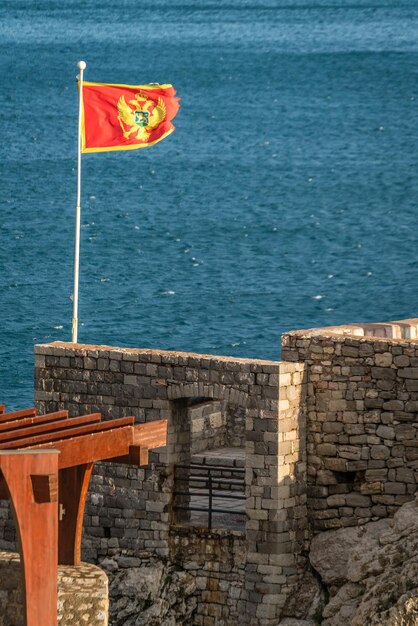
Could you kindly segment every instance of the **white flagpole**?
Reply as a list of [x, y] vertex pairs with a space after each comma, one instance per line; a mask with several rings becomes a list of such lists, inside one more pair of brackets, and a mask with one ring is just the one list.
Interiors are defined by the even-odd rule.
[[81, 138], [82, 116], [83, 77], [83, 72], [87, 64], [83, 61], [79, 61], [77, 65], [80, 71], [79, 76], [79, 105], [78, 128], [78, 155], [77, 178], [76, 222], [75, 229], [74, 273], [73, 306], [72, 331], [72, 342], [77, 344], [78, 336], [78, 294], [79, 272], [80, 229], [80, 224], [81, 208], [80, 204], [81, 192]]

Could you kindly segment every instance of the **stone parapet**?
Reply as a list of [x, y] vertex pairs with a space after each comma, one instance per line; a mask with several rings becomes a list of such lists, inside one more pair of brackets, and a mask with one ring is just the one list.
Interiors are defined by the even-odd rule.
[[416, 338], [417, 320], [406, 320], [398, 322], [357, 325], [291, 332], [282, 337], [283, 358], [305, 363], [307, 370], [307, 407], [308, 423], [307, 446], [308, 472], [308, 506], [309, 518], [315, 531], [356, 525], [386, 517], [392, 517], [400, 506], [413, 498], [417, 488], [418, 470], [418, 342]]
[[230, 603], [225, 611], [241, 613], [240, 621], [268, 626], [276, 623], [287, 593], [298, 578], [299, 552], [306, 541], [306, 462], [304, 398], [306, 394], [304, 366], [300, 364], [183, 353], [55, 343], [35, 347], [35, 392], [37, 407], [43, 412], [66, 409], [73, 415], [101, 411], [106, 420], [133, 414], [138, 422], [168, 419], [167, 447], [151, 454], [151, 464], [143, 469], [98, 464], [92, 479], [84, 527], [85, 554], [93, 560], [103, 559], [114, 550], [149, 550], [162, 559], [171, 559], [173, 516], [174, 465], [190, 463], [192, 453], [200, 453], [220, 445], [245, 447], [246, 521], [245, 537], [246, 547], [242, 592], [233, 610]]
[[[93, 565], [83, 563], [79, 566], [58, 566], [58, 622], [59, 626], [107, 626], [109, 605], [108, 598], [108, 582], [106, 574], [100, 569]], [[19, 554], [8, 552], [0, 552], [0, 626], [24, 626], [22, 585], [20, 559]]]
[[[97, 562], [117, 552], [145, 550], [169, 564], [202, 541], [209, 551], [210, 539], [203, 540], [186, 515], [180, 520], [173, 514], [174, 467], [219, 446], [242, 448], [238, 457], [245, 460], [246, 517], [244, 557], [237, 570], [229, 571], [232, 593], [223, 609], [207, 607], [218, 604], [202, 587], [199, 612], [202, 625], [238, 623], [254, 626], [277, 626], [284, 604], [300, 578], [312, 533], [392, 517], [397, 509], [415, 495], [418, 469], [418, 319], [381, 324], [364, 324], [289, 332], [283, 336], [282, 362], [160, 351], [57, 343], [35, 346], [35, 396], [38, 409], [44, 412], [66, 409], [73, 415], [100, 411], [108, 420], [133, 414], [137, 422], [168, 419], [167, 447], [151, 453], [149, 466], [140, 469], [119, 465], [98, 464], [91, 482], [84, 526], [84, 548], [87, 558]], [[0, 541], [11, 545], [12, 535], [6, 512], [0, 509]], [[200, 585], [214, 585], [200, 567]], [[181, 520], [182, 529], [177, 544], [172, 535]], [[222, 571], [221, 543], [219, 559], [212, 571]], [[190, 501], [187, 493], [183, 505]]]

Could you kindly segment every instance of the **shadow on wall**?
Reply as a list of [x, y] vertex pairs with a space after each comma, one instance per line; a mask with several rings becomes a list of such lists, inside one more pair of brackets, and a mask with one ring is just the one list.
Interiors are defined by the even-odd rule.
[[[171, 524], [182, 525], [198, 527], [245, 530], [245, 408], [232, 406], [227, 402], [210, 398], [185, 398], [172, 401], [168, 432], [167, 462], [173, 479], [173, 499], [171, 503]], [[239, 446], [231, 446], [231, 442], [240, 444]]]

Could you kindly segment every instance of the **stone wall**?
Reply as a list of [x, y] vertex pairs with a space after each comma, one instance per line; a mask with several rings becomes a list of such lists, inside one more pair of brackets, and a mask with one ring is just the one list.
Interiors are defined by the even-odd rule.
[[[108, 581], [105, 573], [93, 565], [82, 563], [79, 567], [67, 566], [58, 566], [58, 626], [79, 626], [83, 623], [87, 626], [108, 626]], [[19, 554], [10, 552], [0, 552], [0, 626], [24, 626], [23, 610], [22, 577]]]
[[308, 505], [309, 517], [315, 531], [361, 524], [381, 518], [392, 517], [399, 507], [413, 498], [417, 488], [418, 468], [418, 342], [416, 338], [416, 319], [384, 324], [370, 324], [291, 332], [283, 337], [283, 359], [305, 363], [308, 371], [308, 438], [307, 443], [308, 465]]
[[189, 463], [192, 454], [193, 430], [191, 423], [191, 412], [196, 401], [217, 401], [222, 405], [221, 417], [216, 419], [221, 433], [226, 419], [229, 434], [224, 442], [229, 446], [245, 442], [246, 460], [246, 516], [244, 577], [240, 595], [233, 610], [230, 602], [225, 610], [233, 615], [238, 611], [241, 624], [269, 626], [276, 623], [288, 593], [298, 579], [299, 551], [308, 539], [306, 508], [305, 383], [304, 366], [297, 363], [285, 363], [194, 354], [54, 343], [35, 347], [35, 396], [38, 409], [43, 412], [67, 408], [73, 416], [100, 410], [106, 420], [133, 414], [138, 422], [168, 418], [167, 448], [152, 453], [149, 466], [144, 469], [98, 464], [92, 480], [84, 527], [85, 556], [95, 562], [116, 550], [149, 550], [162, 559], [173, 559], [172, 529], [173, 471], [175, 463]]
[[189, 408], [189, 418], [191, 425], [191, 454], [195, 454], [201, 452], [225, 446], [227, 438], [227, 415], [220, 401], [203, 401]]
[[[158, 571], [190, 574], [194, 581], [193, 592], [187, 578], [176, 584], [186, 598], [182, 618], [194, 623], [221, 626], [234, 623], [268, 626], [277, 624], [282, 607], [299, 580], [312, 533], [392, 517], [398, 508], [415, 496], [418, 473], [418, 319], [382, 324], [353, 325], [288, 333], [283, 338], [283, 363], [183, 353], [60, 344], [35, 346], [35, 396], [38, 409], [43, 412], [67, 408], [73, 416], [100, 410], [107, 420], [133, 414], [137, 422], [168, 418], [168, 447], [151, 453], [149, 466], [140, 469], [121, 465], [97, 464], [91, 482], [84, 526], [83, 557], [93, 562], [120, 562], [119, 578], [129, 559], [143, 563], [137, 556], [146, 552], [156, 561]], [[211, 532], [176, 523], [172, 511], [175, 463], [188, 463], [193, 455], [220, 446], [245, 447], [246, 520], [244, 533], [222, 530]], [[7, 502], [0, 505], [0, 548], [13, 549], [16, 543]], [[123, 583], [115, 593], [117, 610], [126, 604]], [[122, 613], [114, 614], [115, 624], [123, 623]], [[180, 607], [167, 600], [172, 615]], [[162, 583], [161, 592], [170, 595]]]
[[[142, 469], [98, 463], [92, 479], [84, 526], [84, 549], [87, 559], [97, 562], [117, 553], [147, 551], [172, 566], [185, 550], [189, 539], [191, 552], [200, 542], [210, 553], [208, 572], [215, 562], [221, 568], [224, 557], [220, 536], [203, 538], [196, 529], [176, 525], [172, 510], [175, 463], [188, 463], [192, 455], [217, 446], [245, 446], [246, 521], [242, 563], [234, 562], [226, 576], [222, 592], [229, 599], [219, 615], [209, 613], [211, 576], [196, 574], [203, 587], [196, 590], [196, 601], [203, 624], [239, 623], [263, 626], [276, 625], [283, 606], [300, 578], [312, 534], [326, 529], [357, 525], [395, 515], [396, 510], [415, 495], [418, 469], [418, 319], [399, 322], [345, 326], [287, 333], [283, 338], [282, 362], [239, 359], [195, 354], [54, 343], [35, 347], [35, 398], [40, 412], [68, 409], [73, 416], [100, 410], [107, 420], [133, 414], [137, 422], [168, 418], [167, 447], [150, 454], [150, 464]], [[5, 510], [0, 510], [0, 540], [10, 546], [12, 533]], [[188, 567], [184, 557], [181, 567]]]
[[196, 590], [195, 594], [197, 599], [196, 609], [192, 619], [193, 626], [222, 626], [234, 623], [241, 624], [241, 614], [239, 610], [239, 602], [243, 594], [245, 579], [246, 549], [245, 534], [231, 530], [227, 531], [176, 527], [170, 531], [170, 561], [192, 575], [196, 582]]

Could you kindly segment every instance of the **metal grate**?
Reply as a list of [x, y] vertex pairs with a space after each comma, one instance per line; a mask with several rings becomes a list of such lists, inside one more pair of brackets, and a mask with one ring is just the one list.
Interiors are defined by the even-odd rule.
[[[245, 516], [245, 510], [241, 510], [237, 507], [226, 507], [228, 501], [245, 502], [245, 470], [241, 468], [235, 468], [217, 465], [213, 466], [197, 463], [192, 463], [188, 465], [178, 464], [174, 466], [175, 486], [173, 511], [180, 511], [201, 512], [207, 514], [207, 529], [213, 529], [213, 514], [219, 514]], [[208, 506], [203, 506], [204, 501]]]

